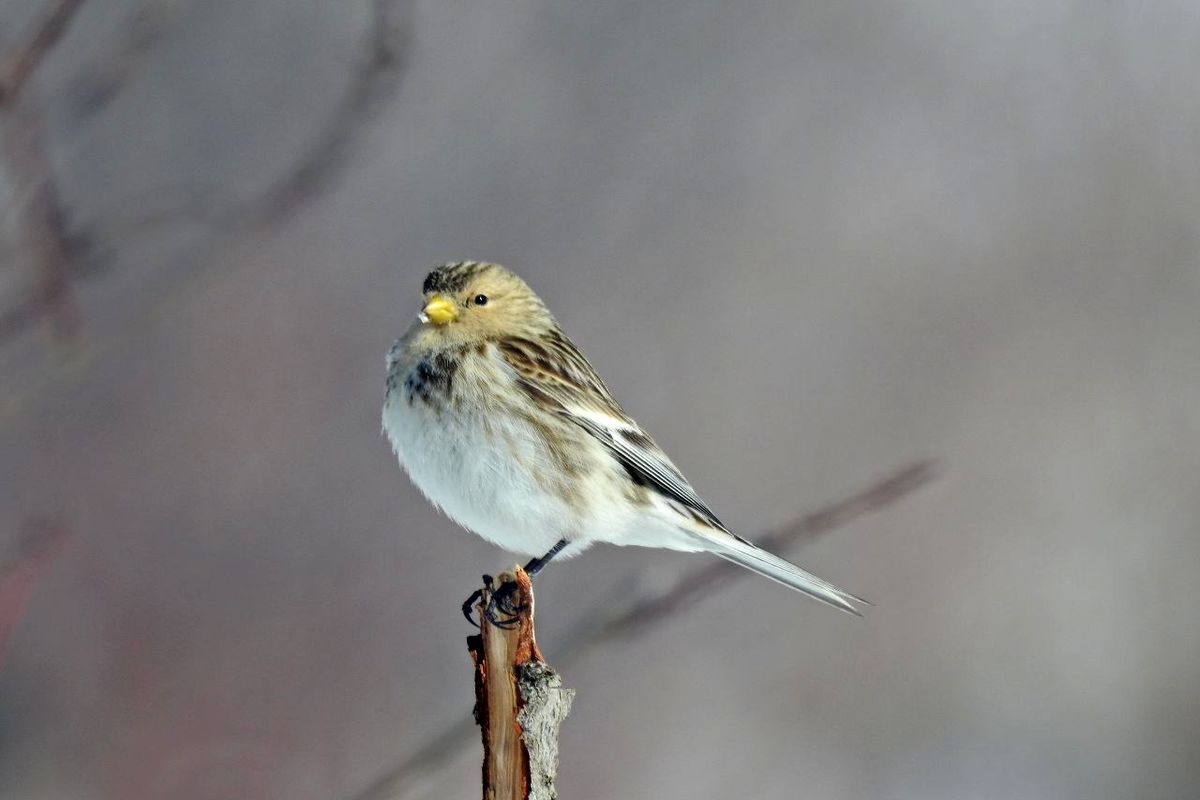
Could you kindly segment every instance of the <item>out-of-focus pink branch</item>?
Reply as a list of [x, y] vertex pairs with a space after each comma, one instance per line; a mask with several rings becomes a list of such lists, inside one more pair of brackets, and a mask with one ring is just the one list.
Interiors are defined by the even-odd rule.
[[62, 524], [46, 521], [32, 521], [26, 523], [10, 552], [5, 553], [0, 560], [0, 664], [3, 664], [7, 649], [7, 644], [23, 610], [26, 601], [37, 580], [52, 560], [58, 555], [69, 538], [69, 532]]

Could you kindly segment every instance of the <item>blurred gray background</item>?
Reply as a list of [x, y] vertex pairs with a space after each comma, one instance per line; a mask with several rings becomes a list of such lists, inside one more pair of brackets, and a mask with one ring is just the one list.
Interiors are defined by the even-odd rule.
[[[540, 292], [618, 395], [732, 527], [751, 538], [927, 456], [943, 467], [935, 483], [787, 555], [877, 604], [856, 621], [761, 581], [744, 581], [685, 610], [643, 638], [603, 645], [565, 670], [579, 697], [563, 732], [563, 798], [1193, 798], [1200, 795], [1200, 98], [1200, 11], [1194, 3], [944, 2], [416, 2], [398, 0], [85, 0], [17, 97], [0, 106], [7, 143], [0, 181], [0, 617], [12, 621], [0, 668], [0, 798], [352, 799], [468, 713], [473, 700], [459, 604], [480, 576], [513, 560], [437, 515], [408, 483], [379, 434], [384, 352], [414, 316], [425, 271], [445, 259], [491, 259], [515, 268]], [[539, 637], [550, 658], [589, 614], [697, 567], [700, 556], [605, 548], [552, 568], [539, 579]], [[478, 746], [471, 740], [401, 793], [414, 799], [478, 796]], [[58, 0], [0, 2], [0, 53], [20, 53]], [[52, 185], [54, 214], [31, 201]]]

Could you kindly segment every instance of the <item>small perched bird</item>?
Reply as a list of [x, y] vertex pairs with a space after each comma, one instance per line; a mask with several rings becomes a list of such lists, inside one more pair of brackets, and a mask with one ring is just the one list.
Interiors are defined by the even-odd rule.
[[536, 556], [525, 569], [534, 575], [553, 558], [574, 556], [596, 542], [712, 553], [844, 611], [859, 615], [855, 603], [866, 602], [730, 532], [656, 443], [622, 408], [537, 295], [514, 273], [496, 264], [467, 261], [440, 265], [425, 277], [423, 311], [388, 353], [383, 429], [414, 484], [456, 522], [508, 551]]

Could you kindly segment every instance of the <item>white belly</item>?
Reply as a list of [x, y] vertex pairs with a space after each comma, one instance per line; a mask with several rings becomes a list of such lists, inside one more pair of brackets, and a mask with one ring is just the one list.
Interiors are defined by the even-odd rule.
[[[498, 368], [485, 379], [470, 383], [470, 371], [460, 368], [451, 382], [459, 402], [426, 404], [406, 387], [412, 364], [400, 364], [398, 344], [389, 357], [389, 393], [383, 409], [383, 428], [405, 470], [420, 491], [457, 523], [510, 552], [540, 556], [564, 538], [572, 543], [559, 557], [572, 557], [594, 542], [691, 550], [700, 549], [695, 538], [680, 535], [677, 515], [655, 513], [655, 506], [635, 506], [626, 495], [629, 482], [623, 470], [595, 439], [579, 430], [573, 443], [578, 466], [569, 477], [552, 461], [542, 433], [516, 414], [499, 410], [489, 393], [510, 377]], [[474, 363], [474, 370], [487, 370], [496, 365], [486, 360]]]
[[579, 538], [581, 523], [579, 512], [545, 488], [536, 471], [549, 468], [539, 460], [536, 432], [517, 419], [493, 419], [486, 426], [477, 413], [466, 412], [438, 414], [418, 401], [410, 406], [402, 396], [393, 395], [382, 412], [384, 429], [397, 455], [415, 485], [437, 506], [458, 523], [510, 552], [541, 556], [562, 538]]

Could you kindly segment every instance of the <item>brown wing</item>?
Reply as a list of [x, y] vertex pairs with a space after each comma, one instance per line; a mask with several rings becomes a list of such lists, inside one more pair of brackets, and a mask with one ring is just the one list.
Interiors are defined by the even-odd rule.
[[727, 530], [668, 457], [631, 417], [626, 415], [588, 361], [565, 335], [556, 332], [540, 339], [510, 338], [498, 343], [501, 354], [515, 373], [518, 387], [541, 407], [573, 422], [599, 441], [622, 466], [634, 482], [656, 492], [675, 505], [682, 512], [723, 531]]

